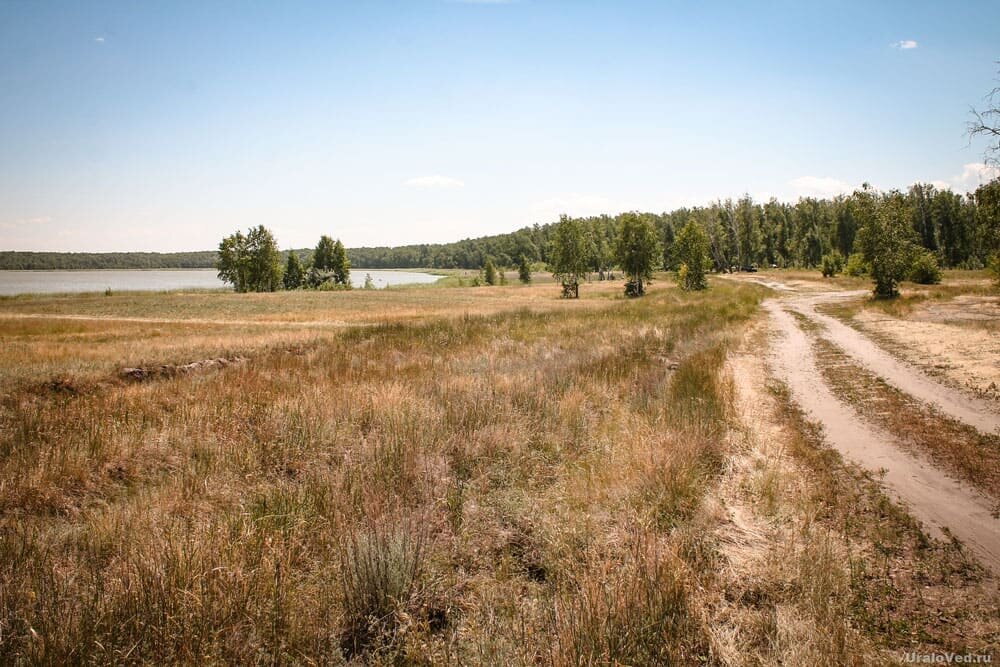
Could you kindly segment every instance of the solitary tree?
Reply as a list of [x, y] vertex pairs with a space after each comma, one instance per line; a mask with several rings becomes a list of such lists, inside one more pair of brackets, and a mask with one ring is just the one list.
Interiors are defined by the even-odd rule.
[[627, 278], [625, 291], [627, 296], [642, 296], [645, 292], [644, 280], [650, 280], [657, 264], [661, 261], [662, 249], [658, 233], [652, 222], [636, 213], [626, 213], [621, 216], [615, 247], [616, 258]]
[[582, 221], [562, 215], [553, 232], [549, 256], [550, 267], [554, 277], [561, 280], [564, 298], [579, 298], [579, 281], [586, 276], [591, 255], [590, 240]]
[[333, 272], [335, 282], [346, 287], [350, 287], [350, 262], [344, 246], [339, 239], [333, 244], [332, 257], [332, 264], [330, 268]]
[[282, 275], [281, 256], [273, 234], [262, 225], [250, 229], [246, 235], [238, 231], [222, 240], [219, 246], [219, 257], [217, 263], [218, 276], [222, 280], [233, 285], [237, 292], [264, 292], [277, 290], [281, 282]]
[[898, 192], [890, 195], [884, 201], [878, 202], [874, 215], [870, 216], [867, 223], [858, 230], [857, 239], [861, 254], [868, 265], [875, 284], [874, 293], [877, 298], [890, 298], [898, 296], [898, 283], [906, 278], [910, 271], [913, 263], [915, 246], [915, 233], [909, 222], [904, 197]]
[[305, 276], [305, 272], [298, 254], [294, 250], [289, 250], [283, 281], [285, 290], [292, 290], [297, 289], [303, 285]]
[[487, 284], [492, 286], [497, 284], [498, 280], [496, 268], [491, 258], [487, 258], [484, 267], [484, 279]]
[[678, 266], [677, 275], [679, 286], [685, 290], [702, 290], [707, 288], [707, 280], [705, 274], [711, 263], [709, 239], [703, 228], [695, 219], [691, 218], [682, 230], [677, 235], [674, 244], [675, 262]]
[[531, 282], [531, 272], [528, 260], [525, 254], [521, 254], [518, 258], [518, 275], [520, 282], [527, 284]]

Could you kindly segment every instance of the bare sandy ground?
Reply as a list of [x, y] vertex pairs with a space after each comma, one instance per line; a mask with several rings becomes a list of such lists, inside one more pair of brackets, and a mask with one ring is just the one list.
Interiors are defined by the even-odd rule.
[[944, 415], [970, 425], [984, 433], [1000, 433], [1000, 415], [994, 402], [976, 398], [968, 393], [935, 380], [915, 366], [898, 359], [857, 330], [816, 310], [817, 305], [861, 297], [865, 292], [824, 289], [821, 283], [795, 284], [757, 276], [733, 277], [768, 285], [780, 295], [765, 302], [775, 339], [768, 354], [771, 372], [788, 386], [792, 397], [810, 419], [821, 424], [826, 441], [846, 458], [880, 476], [887, 492], [906, 507], [934, 536], [958, 538], [987, 568], [1000, 575], [1000, 519], [993, 515], [995, 500], [967, 484], [950, 477], [924, 457], [905, 451], [891, 432], [865, 418], [833, 393], [821, 374], [809, 335], [800, 327], [792, 313], [799, 313], [820, 326], [817, 334], [842, 349], [858, 363], [902, 391], [937, 409]]
[[872, 340], [853, 328], [834, 318], [817, 311], [815, 306], [837, 300], [859, 296], [854, 292], [833, 292], [791, 298], [786, 300], [787, 306], [824, 327], [823, 337], [838, 346], [862, 365], [893, 386], [934, 407], [944, 414], [988, 434], [1000, 434], [1000, 414], [995, 403], [967, 395], [932, 378], [915, 366], [905, 363], [880, 347]]
[[[920, 305], [904, 319], [864, 309], [855, 315], [854, 322], [863, 330], [887, 342], [895, 353], [914, 364], [952, 384], [994, 401], [1000, 401], [1000, 298], [963, 295], [947, 302]], [[997, 322], [997, 327], [985, 325]]]
[[[852, 409], [834, 395], [826, 385], [818, 368], [809, 338], [799, 327], [787, 309], [796, 306], [779, 300], [770, 300], [765, 304], [778, 337], [771, 359], [773, 373], [787, 384], [794, 399], [811, 419], [823, 424], [825, 439], [845, 457], [882, 476], [882, 480], [890, 494], [900, 501], [936, 536], [945, 537], [946, 531], [961, 540], [987, 568], [1000, 575], [1000, 520], [992, 516], [992, 500], [970, 487], [949, 477], [926, 460], [900, 449], [891, 433], [867, 423]], [[923, 391], [933, 390], [929, 396], [952, 408], [961, 403], [947, 398], [933, 384], [921, 387]], [[874, 367], [886, 370], [879, 355], [885, 355], [876, 349]], [[856, 354], [872, 351], [855, 341]], [[978, 419], [983, 416], [973, 409], [970, 414]]]

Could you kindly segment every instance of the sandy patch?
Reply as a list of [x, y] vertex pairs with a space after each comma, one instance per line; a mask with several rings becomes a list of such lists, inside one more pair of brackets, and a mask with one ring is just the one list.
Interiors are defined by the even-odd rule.
[[908, 361], [954, 385], [968, 389], [981, 396], [1000, 401], [1000, 335], [995, 328], [987, 326], [969, 327], [968, 322], [1000, 323], [1000, 303], [993, 297], [972, 297], [966, 296], [943, 303], [936, 303], [918, 307], [904, 320], [869, 310], [861, 310], [854, 319], [862, 328], [888, 343], [890, 347]]

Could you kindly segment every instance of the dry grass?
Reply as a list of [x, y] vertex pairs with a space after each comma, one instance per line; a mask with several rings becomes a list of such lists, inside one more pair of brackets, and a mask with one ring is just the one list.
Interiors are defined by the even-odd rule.
[[[806, 476], [764, 466], [736, 475], [750, 448], [726, 362], [765, 290], [753, 285], [717, 284], [706, 294], [686, 294], [659, 282], [643, 300], [619, 299], [620, 284], [588, 286], [580, 303], [560, 301], [553, 286], [326, 294], [315, 312], [371, 312], [404, 298], [401, 317], [347, 328], [114, 321], [105, 332], [91, 322], [2, 320], [4, 341], [17, 340], [20, 352], [2, 358], [5, 383], [0, 418], [0, 664], [141, 663], [648, 665], [671, 664], [863, 664], [882, 660], [873, 647], [911, 645], [904, 632], [886, 631], [900, 616], [876, 605], [878, 586], [898, 585], [877, 548], [852, 549], [854, 541], [879, 539], [910, 557], [920, 534], [899, 511], [876, 504], [863, 479], [843, 474], [806, 438], [792, 442]], [[743, 570], [727, 541], [727, 502], [748, 503], [788, 539], [760, 549], [762, 566]], [[100, 380], [122, 366], [220, 356], [249, 356], [248, 362], [209, 372], [133, 383]], [[277, 302], [232, 305], [230, 295], [207, 295], [191, 312], [207, 312], [214, 297], [234, 320], [316, 319], [316, 313], [281, 312]], [[946, 570], [961, 582], [977, 571], [942, 546], [949, 569], [928, 565], [919, 572], [936, 586]], [[118, 312], [118, 317], [170, 312], [151, 295]], [[96, 306], [87, 297], [76, 305], [91, 317]], [[926, 645], [958, 647], [949, 635]], [[48, 306], [70, 313], [72, 304], [57, 299]], [[71, 390], [50, 380], [67, 376]]]
[[[729, 390], [719, 374], [731, 334], [754, 310], [762, 290], [724, 285], [707, 294], [687, 295], [661, 284], [640, 302], [618, 299], [618, 284], [576, 304], [557, 300], [552, 289], [420, 290], [400, 320], [298, 338], [260, 326], [239, 340], [240, 326], [119, 322], [102, 334], [90, 323], [5, 321], [22, 346], [3, 372], [26, 381], [5, 391], [0, 420], [0, 662], [332, 662], [355, 659], [377, 662], [651, 663], [665, 658], [686, 662], [706, 655], [705, 631], [690, 593], [695, 583], [684, 530], [721, 467]], [[46, 390], [26, 380], [46, 375], [88, 377], [147, 358], [188, 360], [223, 349], [252, 358], [248, 362], [214, 372], [135, 384], [101, 383], [75, 391]], [[150, 303], [133, 303], [122, 316], [170, 308], [147, 296]], [[85, 359], [52, 350], [63, 344], [93, 349]], [[149, 343], [152, 329], [163, 329], [164, 346]], [[450, 316], [465, 298], [484, 300]], [[227, 309], [230, 295], [205, 295]], [[94, 304], [84, 297], [76, 305], [88, 315]], [[357, 294], [340, 295], [365, 312]], [[622, 639], [621, 628], [634, 628], [638, 638]]]

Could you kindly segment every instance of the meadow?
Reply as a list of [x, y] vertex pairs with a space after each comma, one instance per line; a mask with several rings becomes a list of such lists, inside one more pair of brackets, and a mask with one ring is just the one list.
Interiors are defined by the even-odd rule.
[[[962, 650], [969, 636], [996, 636], [997, 618], [977, 587], [985, 574], [955, 545], [931, 540], [863, 474], [840, 461], [762, 368], [759, 307], [765, 287], [715, 280], [707, 292], [686, 293], [659, 279], [643, 299], [625, 300], [619, 282], [586, 284], [579, 301], [561, 300], [555, 285], [275, 294], [141, 294], [23, 297], [0, 301], [0, 664], [146, 663], [333, 664], [881, 664], [905, 646]], [[239, 363], [137, 381], [121, 377], [121, 368], [179, 364], [210, 358], [240, 359]], [[935, 613], [920, 606], [926, 594], [935, 595]], [[964, 621], [942, 625], [941, 610]]]

